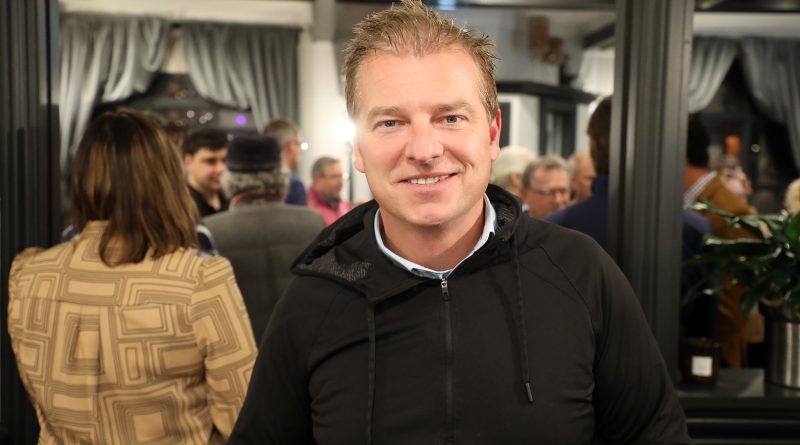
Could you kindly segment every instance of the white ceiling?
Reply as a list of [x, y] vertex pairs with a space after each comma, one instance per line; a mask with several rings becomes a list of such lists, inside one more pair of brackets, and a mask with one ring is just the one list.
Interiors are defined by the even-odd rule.
[[205, 21], [278, 25], [289, 26], [310, 27], [313, 22], [312, 1], [285, 0], [121, 0], [59, 0], [60, 12], [72, 12], [164, 17], [176, 21]]
[[[59, 0], [60, 11], [132, 15], [153, 15], [178, 20], [239, 22], [310, 27], [313, 23], [313, 0], [85, 0]], [[709, 13], [701, 12], [695, 14], [695, 30], [697, 34], [737, 36], [753, 35], [800, 38], [800, 14], [786, 13]], [[484, 20], [504, 20], [511, 14], [516, 16], [543, 15], [550, 17], [551, 28], [557, 28], [561, 36], [581, 36], [613, 22], [614, 13], [606, 9], [596, 11], [582, 10], [470, 8], [463, 8], [449, 14], [471, 18], [480, 17]], [[337, 3], [336, 36], [347, 36], [355, 23], [370, 12], [383, 8], [383, 5], [356, 3]]]
[[791, 37], [800, 38], [800, 14], [788, 13], [696, 13], [694, 19], [694, 26], [696, 34], [713, 35], [736, 36], [754, 35], [776, 37]]

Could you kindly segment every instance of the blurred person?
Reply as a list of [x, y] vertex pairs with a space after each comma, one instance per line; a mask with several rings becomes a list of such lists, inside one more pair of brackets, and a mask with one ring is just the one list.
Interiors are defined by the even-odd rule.
[[589, 235], [602, 247], [607, 250], [608, 246], [608, 204], [609, 194], [608, 190], [610, 155], [611, 96], [603, 99], [595, 109], [589, 119], [586, 131], [589, 139], [589, 153], [596, 176], [592, 179], [590, 196], [582, 201], [547, 216], [545, 220]]
[[[590, 146], [589, 151], [596, 176], [591, 183], [591, 195], [582, 201], [578, 202], [544, 218], [545, 220], [589, 235], [604, 249], [608, 250], [608, 231], [610, 148], [610, 134], [612, 110], [612, 99], [609, 95], [600, 102], [590, 117], [587, 128]], [[694, 337], [714, 337], [716, 318], [716, 299], [703, 297], [684, 307], [681, 316], [681, 325], [684, 335]], [[709, 223], [702, 216], [690, 211], [682, 211], [681, 251], [683, 260], [687, 260], [698, 254], [703, 245], [703, 239], [711, 230]], [[694, 268], [681, 268], [681, 288], [684, 293], [701, 279], [706, 270]]]
[[571, 203], [577, 203], [582, 201], [592, 195], [591, 186], [596, 174], [589, 150], [585, 149], [576, 152], [571, 155], [568, 161], [569, 170], [571, 174], [571, 184], [572, 196]]
[[221, 175], [225, 170], [225, 159], [227, 152], [228, 136], [224, 131], [210, 128], [198, 128], [189, 133], [183, 145], [183, 160], [186, 168], [188, 185], [191, 196], [197, 206], [201, 218], [227, 209], [229, 204], [227, 198], [221, 193], [222, 187], [220, 179]]
[[521, 199], [523, 196], [525, 187], [522, 180], [522, 176], [526, 167], [536, 159], [536, 154], [531, 150], [525, 147], [515, 146], [507, 146], [502, 148], [497, 158], [492, 165], [490, 180], [491, 183], [503, 188]]
[[786, 190], [784, 204], [786, 209], [790, 214], [794, 214], [800, 211], [800, 177], [790, 183]]
[[301, 205], [307, 205], [306, 189], [302, 182], [296, 174], [298, 169], [302, 153], [299, 128], [290, 120], [283, 118], [276, 118], [266, 124], [262, 132], [266, 136], [271, 137], [277, 140], [281, 148], [281, 165], [289, 174], [289, 188], [284, 202], [288, 204]]
[[538, 158], [524, 168], [522, 179], [524, 187], [523, 192], [523, 200], [528, 208], [528, 214], [532, 217], [541, 218], [554, 212], [569, 204], [570, 198], [570, 178], [567, 163], [561, 156], [549, 155]]
[[203, 221], [211, 232], [217, 248], [231, 263], [248, 311], [257, 343], [259, 342], [274, 306], [293, 276], [290, 271], [291, 263], [324, 227], [323, 219], [318, 213], [304, 207], [286, 205], [283, 201], [289, 186], [289, 173], [281, 167], [281, 149], [276, 140], [266, 136], [247, 135], [234, 138], [228, 146], [227, 170], [222, 176], [223, 189], [230, 202], [229, 210], [206, 217]]
[[722, 159], [719, 166], [715, 169], [726, 187], [733, 193], [742, 199], [746, 203], [753, 192], [751, 182], [747, 174], [744, 172], [738, 159], [732, 156], [726, 155]]
[[353, 208], [352, 204], [347, 200], [341, 197], [344, 181], [342, 165], [340, 161], [331, 157], [324, 156], [317, 159], [312, 166], [312, 184], [307, 194], [308, 206], [322, 215], [326, 226], [331, 224]]
[[8, 329], [22, 380], [34, 406], [40, 425], [39, 443], [127, 444], [132, 443], [223, 443], [229, 435], [243, 401], [256, 351], [247, 314], [229, 262], [222, 257], [204, 258], [196, 253], [195, 210], [182, 178], [179, 157], [156, 120], [135, 111], [123, 110], [101, 114], [86, 130], [73, 162], [71, 197], [73, 223], [81, 233], [71, 241], [48, 249], [30, 248], [16, 256], [9, 275]]
[[297, 276], [276, 307], [262, 342], [246, 401], [229, 444], [432, 444], [609, 443], [688, 444], [685, 420], [653, 335], [626, 279], [607, 255], [585, 236], [526, 216], [514, 195], [488, 183], [492, 161], [498, 157], [501, 123], [495, 83], [491, 40], [442, 17], [416, 0], [404, 0], [401, 4], [369, 16], [359, 24], [344, 56], [345, 90], [348, 113], [356, 124], [354, 166], [365, 174], [375, 200], [361, 205], [326, 228], [293, 265]]
[[[688, 206], [698, 199], [703, 199], [719, 209], [735, 215], [746, 215], [754, 213], [752, 208], [740, 197], [728, 189], [719, 174], [709, 167], [709, 152], [710, 136], [698, 115], [692, 115], [689, 119], [687, 135], [684, 181], [684, 205]], [[756, 312], [742, 314], [741, 299], [745, 289], [740, 286], [722, 291], [719, 298], [719, 307], [717, 337], [720, 344], [720, 357], [723, 364], [729, 367], [738, 368], [747, 366], [747, 355], [748, 343], [759, 343], [763, 341], [763, 317]], [[731, 239], [751, 236], [743, 229], [729, 228], [724, 217], [708, 212], [701, 213], [710, 223], [712, 233], [717, 237]]]

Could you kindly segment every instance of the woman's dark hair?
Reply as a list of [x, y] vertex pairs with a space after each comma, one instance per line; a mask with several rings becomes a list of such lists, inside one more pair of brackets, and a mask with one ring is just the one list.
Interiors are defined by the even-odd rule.
[[197, 211], [185, 185], [179, 158], [161, 125], [153, 118], [139, 112], [125, 109], [102, 114], [88, 126], [78, 147], [73, 165], [71, 198], [73, 224], [81, 231], [89, 221], [100, 220], [109, 221], [99, 244], [99, 253], [103, 262], [109, 266], [140, 262], [149, 252], [155, 259], [182, 248], [197, 247], [196, 227]]

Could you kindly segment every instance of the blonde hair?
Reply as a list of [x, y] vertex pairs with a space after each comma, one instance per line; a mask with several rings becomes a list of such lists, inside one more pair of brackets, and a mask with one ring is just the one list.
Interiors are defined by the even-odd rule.
[[800, 177], [791, 182], [786, 191], [785, 198], [785, 208], [789, 213], [794, 214], [800, 211]]
[[499, 155], [492, 165], [490, 181], [491, 183], [504, 188], [508, 188], [512, 183], [512, 176], [515, 174], [521, 177], [526, 167], [538, 157], [532, 150], [525, 147], [517, 146], [508, 146], [502, 148]]
[[348, 112], [351, 118], [355, 118], [358, 111], [358, 72], [361, 66], [369, 56], [380, 52], [398, 55], [413, 55], [418, 57], [444, 50], [454, 45], [459, 46], [473, 58], [482, 78], [479, 92], [489, 120], [494, 119], [499, 108], [495, 81], [494, 44], [488, 36], [476, 34], [474, 30], [461, 28], [455, 25], [452, 20], [447, 20], [422, 4], [422, 0], [402, 0], [403, 7], [394, 7], [372, 14], [359, 23], [354, 29], [355, 36], [349, 43], [345, 51], [345, 59], [342, 70], [345, 77], [345, 93]]
[[107, 266], [141, 262], [150, 250], [154, 259], [183, 248], [197, 247], [196, 222], [197, 210], [184, 182], [179, 157], [163, 128], [154, 118], [132, 110], [120, 110], [103, 114], [89, 125], [78, 147], [73, 165], [71, 198], [73, 223], [78, 230], [82, 230], [90, 220], [107, 220], [108, 224], [100, 240], [99, 253], [102, 260]]
[[277, 140], [282, 150], [286, 143], [291, 140], [299, 138], [299, 131], [296, 125], [291, 121], [285, 118], [275, 118], [266, 124], [262, 131], [262, 135], [269, 136]]

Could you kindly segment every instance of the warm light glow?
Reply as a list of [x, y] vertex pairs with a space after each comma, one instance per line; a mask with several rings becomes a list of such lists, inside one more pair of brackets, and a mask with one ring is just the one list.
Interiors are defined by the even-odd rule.
[[352, 143], [355, 135], [355, 127], [353, 123], [348, 119], [343, 118], [336, 123], [336, 127], [335, 132], [338, 140], [349, 143]]

